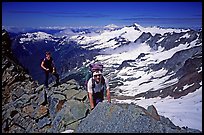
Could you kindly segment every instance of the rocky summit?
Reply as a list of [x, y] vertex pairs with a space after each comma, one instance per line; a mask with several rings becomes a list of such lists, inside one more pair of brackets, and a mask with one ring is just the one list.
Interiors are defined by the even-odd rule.
[[90, 111], [90, 108], [87, 96], [87, 92], [73, 79], [68, 80], [56, 87], [54, 87], [52, 82], [47, 89], [44, 85], [40, 85], [35, 81], [32, 78], [26, 70], [13, 55], [11, 49], [11, 41], [8, 34], [5, 30], [2, 30], [2, 133], [44, 133], [75, 132], [93, 132], [97, 133], [101, 132], [128, 133], [126, 132], [143, 133], [200, 133], [200, 131], [198, 130], [176, 126], [167, 118], [158, 114], [156, 109], [154, 106], [150, 106], [146, 109], [136, 105], [130, 104], [118, 104], [103, 102], [98, 104], [94, 110]]

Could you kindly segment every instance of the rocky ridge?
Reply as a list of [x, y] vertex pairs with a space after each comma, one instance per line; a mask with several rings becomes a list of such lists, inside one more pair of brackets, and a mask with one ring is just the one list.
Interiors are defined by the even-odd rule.
[[150, 106], [146, 109], [140, 106], [132, 104], [111, 104], [107, 102], [102, 102], [101, 104], [100, 102], [87, 118], [83, 119], [76, 130], [77, 133], [200, 133], [200, 131], [193, 129], [185, 127], [180, 127], [175, 125], [167, 118], [158, 114], [156, 108], [152, 105]]

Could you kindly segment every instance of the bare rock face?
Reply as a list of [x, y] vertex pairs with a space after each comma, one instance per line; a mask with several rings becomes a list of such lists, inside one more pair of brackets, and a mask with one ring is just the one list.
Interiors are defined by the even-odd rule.
[[159, 120], [160, 120], [160, 117], [156, 109], [153, 105], [149, 106], [148, 105], [147, 111], [154, 119]]
[[188, 128], [181, 128], [173, 124], [169, 119], [162, 116], [159, 116], [156, 109], [153, 105], [149, 106], [147, 110], [146, 109], [136, 105], [130, 104], [123, 104], [125, 105], [117, 104], [112, 104], [105, 102], [103, 102], [98, 104], [94, 110], [84, 119], [81, 122], [76, 130], [77, 133], [190, 133], [188, 132], [195, 133], [202, 133], [198, 130], [196, 130]]

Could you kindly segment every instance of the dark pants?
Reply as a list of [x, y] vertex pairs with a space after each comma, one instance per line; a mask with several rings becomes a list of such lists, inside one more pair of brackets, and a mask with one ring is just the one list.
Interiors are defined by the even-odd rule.
[[97, 92], [93, 94], [93, 99], [94, 105], [95, 107], [98, 103], [103, 101], [104, 99], [104, 94], [102, 90], [101, 92]]
[[45, 86], [48, 87], [48, 83], [49, 75], [50, 74], [54, 75], [56, 78], [56, 84], [59, 84], [59, 76], [56, 72], [52, 73], [52, 70], [48, 70], [50, 71], [45, 71]]

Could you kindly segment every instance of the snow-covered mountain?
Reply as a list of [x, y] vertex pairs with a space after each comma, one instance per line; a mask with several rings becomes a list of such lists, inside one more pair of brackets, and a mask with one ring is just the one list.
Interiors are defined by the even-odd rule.
[[[39, 68], [40, 58], [44, 57], [43, 51], [50, 50], [53, 54], [56, 61], [61, 76], [70, 75], [69, 71], [76, 69], [76, 75], [71, 74], [71, 77], [78, 77], [78, 80], [85, 78], [81, 72], [84, 67], [88, 67], [89, 63], [100, 61], [105, 67], [104, 74], [110, 81], [112, 100], [114, 102], [125, 102], [138, 104], [145, 107], [154, 103], [159, 113], [170, 118], [176, 124], [182, 126], [186, 126], [197, 129], [202, 130], [202, 56], [202, 30], [182, 29], [151, 27], [143, 27], [137, 23], [132, 25], [123, 27], [118, 27], [114, 25], [108, 25], [101, 29], [85, 28], [87, 29], [64, 29], [61, 31], [52, 35], [45, 32], [39, 32], [25, 33], [18, 36], [14, 39], [13, 48], [15, 54], [20, 60], [21, 62], [25, 62], [27, 67], [35, 77], [36, 72], [37, 73], [36, 78], [43, 78]], [[39, 67], [35, 71], [35, 67]]]
[[20, 38], [20, 43], [23, 43], [28, 41], [32, 41], [32, 42], [40, 40], [46, 40], [57, 41], [55, 40], [54, 40], [52, 35], [50, 34], [48, 34], [44, 32], [36, 32], [32, 33], [28, 33], [24, 34], [21, 35], [25, 37]]
[[104, 30], [107, 30], [112, 31], [121, 29], [122, 28], [114, 24], [112, 24], [104, 26]]
[[[179, 125], [192, 127], [200, 129], [202, 128], [202, 95], [201, 97], [202, 89], [202, 31], [196, 31], [188, 29], [165, 29], [157, 27], [149, 27], [145, 28], [135, 23], [134, 25], [110, 32], [106, 31], [100, 35], [92, 36], [80, 35], [82, 36], [72, 36], [73, 39], [84, 48], [95, 49], [99, 49], [101, 54], [96, 57], [95, 61], [99, 61], [105, 65], [107, 73], [105, 73], [110, 80], [112, 88], [111, 92], [115, 94], [114, 102], [132, 102], [146, 107], [151, 104], [154, 104], [158, 108], [160, 113], [166, 115], [172, 119], [175, 123]], [[165, 109], [167, 105], [169, 109]]]
[[[100, 34], [93, 36], [82, 35], [78, 36], [79, 35], [73, 36], [70, 38], [76, 41], [80, 44], [82, 44], [87, 45], [82, 47], [89, 47], [89, 49], [101, 49], [110, 48], [114, 49], [120, 46], [120, 41], [133, 42], [134, 42], [143, 34], [151, 34], [151, 36], [159, 35], [163, 35], [165, 37], [164, 33], [168, 33], [170, 34], [175, 33], [179, 33], [188, 31], [190, 30], [178, 29], [164, 29], [157, 27], [153, 27], [145, 28], [137, 24], [136, 24], [122, 28], [118, 30], [110, 31], [105, 31], [101, 34]], [[97, 47], [96, 45], [97, 43]], [[82, 39], [84, 40], [81, 40]]]

